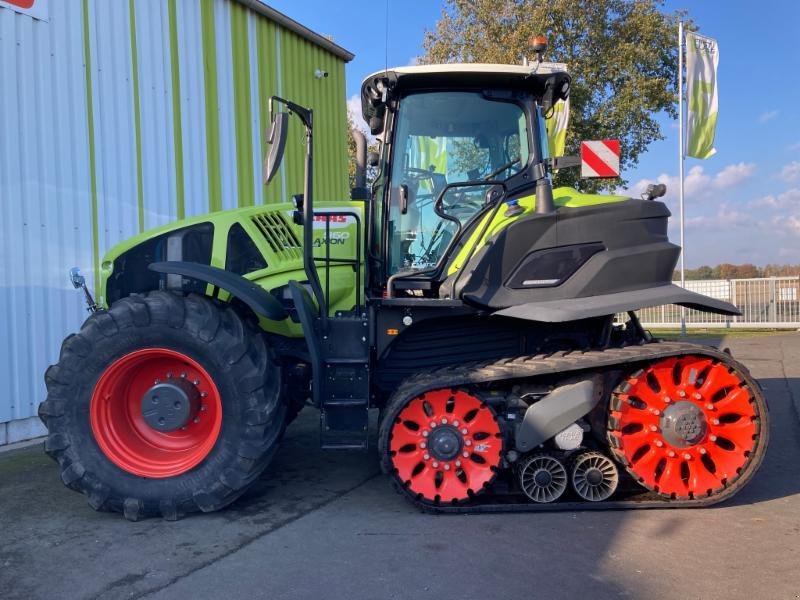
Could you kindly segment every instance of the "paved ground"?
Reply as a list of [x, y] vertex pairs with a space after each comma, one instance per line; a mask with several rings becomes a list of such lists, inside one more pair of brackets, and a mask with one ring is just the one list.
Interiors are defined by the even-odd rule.
[[256, 488], [227, 511], [170, 522], [153, 520], [130, 524], [118, 516], [91, 512], [82, 497], [61, 486], [55, 467], [38, 446], [0, 455], [0, 598], [181, 598], [228, 597], [364, 599], [393, 598], [433, 599], [514, 598], [800, 598], [800, 333], [729, 340], [735, 355], [747, 364], [766, 390], [772, 418], [772, 441], [763, 467], [748, 487], [727, 505], [710, 509], [453, 516], [431, 516], [418, 513], [397, 496], [379, 473], [374, 454], [322, 454], [317, 448], [315, 413], [309, 411], [290, 429], [277, 459]]

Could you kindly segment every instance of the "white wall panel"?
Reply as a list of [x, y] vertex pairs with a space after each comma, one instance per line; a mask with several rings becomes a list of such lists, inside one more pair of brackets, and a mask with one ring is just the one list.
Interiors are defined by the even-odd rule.
[[167, 2], [135, 2], [137, 36], [142, 154], [142, 175], [145, 222], [143, 228], [148, 229], [174, 221], [177, 217], [176, 180], [173, 122], [171, 69], [168, 6]]
[[206, 143], [204, 79], [200, 5], [196, 0], [177, 0], [176, 10], [181, 98], [181, 110], [183, 145], [185, 198], [185, 212], [188, 217], [208, 212], [209, 208]]
[[[238, 197], [238, 164], [245, 173], [252, 163], [255, 202], [263, 203], [261, 134], [260, 95], [284, 89], [295, 71], [280, 74], [280, 35], [275, 35], [275, 51], [259, 58], [256, 32], [258, 20], [268, 18], [249, 11], [246, 26], [252, 156], [237, 156], [231, 0], [213, 0], [214, 61], [205, 65], [201, 0], [175, 0], [181, 137], [183, 172], [176, 167], [175, 122], [170, 5], [167, 0], [134, 0], [136, 44], [133, 49], [130, 4], [127, 0], [54, 0], [46, 4], [49, 13], [44, 21], [0, 7], [0, 380], [6, 385], [0, 399], [0, 445], [44, 431], [35, 414], [45, 396], [44, 371], [57, 360], [62, 339], [79, 328], [86, 315], [82, 295], [72, 288], [66, 272], [78, 265], [94, 289], [95, 262], [113, 246], [145, 229], [174, 221], [178, 215], [177, 182], [183, 182], [185, 215], [189, 217], [209, 211], [209, 177], [220, 176], [223, 209], [251, 201]], [[212, 111], [219, 125], [219, 167], [208, 165], [210, 136], [207, 132], [206, 67], [217, 77], [217, 102]], [[259, 90], [259, 59], [277, 73], [277, 90]], [[344, 97], [336, 99], [344, 119]], [[343, 69], [325, 82], [343, 78]], [[284, 25], [268, 22], [278, 33]], [[280, 171], [285, 190], [286, 168]], [[137, 153], [137, 131], [142, 144]], [[87, 95], [87, 76], [92, 82]]]
[[33, 417], [44, 394], [43, 373], [57, 358], [61, 340], [79, 326], [85, 315], [81, 298], [73, 291], [67, 277], [67, 269], [74, 264], [90, 271], [92, 264], [92, 229], [90, 200], [81, 0], [65, 0], [49, 3], [49, 21], [38, 21], [5, 8], [0, 9], [0, 81], [5, 82], [0, 92], [0, 287], [0, 379], [5, 386], [0, 402], [0, 423], [11, 421], [28, 424], [26, 436], [42, 433], [41, 425]]
[[218, 95], [220, 130], [219, 134], [220, 152], [220, 174], [222, 194], [221, 203], [222, 209], [229, 209], [238, 207], [236, 144], [234, 122], [234, 97], [230, 2], [215, 2], [214, 9], [216, 44]]
[[94, 109], [96, 172], [98, 196], [99, 247], [101, 256], [115, 244], [139, 232], [138, 188], [133, 99], [133, 81], [129, 10], [128, 2], [89, 2], [89, 34], [92, 62], [92, 97]]

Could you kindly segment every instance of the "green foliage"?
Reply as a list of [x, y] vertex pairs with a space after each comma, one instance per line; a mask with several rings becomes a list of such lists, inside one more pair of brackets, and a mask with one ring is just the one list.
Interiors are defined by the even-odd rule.
[[[662, 0], [555, 0], [548, 2], [533, 0], [445, 0], [445, 7], [434, 29], [426, 32], [423, 61], [428, 63], [471, 62], [519, 64], [523, 56], [533, 59], [527, 40], [536, 35], [546, 35], [549, 44], [545, 60], [565, 62], [573, 78], [566, 154], [578, 154], [580, 140], [618, 138], [622, 143], [621, 168], [631, 168], [651, 142], [664, 138], [655, 116], [662, 111], [673, 117], [677, 117], [677, 25], [680, 14], [668, 15], [660, 11]], [[563, 169], [556, 176], [555, 185], [571, 185], [583, 190], [612, 189], [626, 183], [619, 179], [580, 181], [578, 169]]]
[[[351, 189], [355, 186], [356, 162], [356, 145], [354, 137], [349, 133], [356, 127], [349, 112], [348, 111], [347, 116], [348, 131], [347, 140], [348, 172], [348, 182]], [[367, 186], [370, 187], [377, 173], [377, 169], [367, 166]], [[379, 143], [376, 139], [370, 142], [368, 136], [367, 152], [379, 152]]]

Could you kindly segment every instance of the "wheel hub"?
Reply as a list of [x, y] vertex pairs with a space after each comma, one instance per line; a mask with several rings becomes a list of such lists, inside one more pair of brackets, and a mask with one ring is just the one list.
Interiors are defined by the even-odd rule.
[[553, 480], [552, 475], [546, 469], [541, 469], [536, 472], [534, 476], [534, 480], [537, 485], [541, 487], [545, 487], [550, 485]]
[[189, 421], [194, 418], [199, 409], [200, 401], [200, 394], [196, 387], [183, 378], [155, 384], [148, 389], [142, 397], [140, 406], [143, 419], [149, 426], [158, 431], [165, 432], [174, 431], [186, 426]]
[[434, 503], [463, 501], [480, 492], [494, 480], [501, 461], [502, 437], [499, 425], [491, 408], [478, 398], [462, 390], [438, 389], [429, 391], [409, 401], [392, 419], [387, 448], [394, 474], [409, 493], [418, 499]]
[[448, 426], [444, 426], [435, 429], [430, 435], [428, 444], [431, 455], [438, 460], [447, 461], [454, 459], [461, 451], [463, 443], [461, 434], [454, 428]]
[[589, 468], [586, 472], [585, 476], [586, 480], [589, 484], [593, 486], [597, 486], [602, 483], [604, 478], [602, 473], [599, 469], [595, 468]]
[[699, 443], [705, 436], [707, 429], [707, 423], [703, 410], [693, 403], [688, 401], [681, 401], [667, 407], [663, 412], [660, 422], [663, 438], [674, 447], [686, 448]]

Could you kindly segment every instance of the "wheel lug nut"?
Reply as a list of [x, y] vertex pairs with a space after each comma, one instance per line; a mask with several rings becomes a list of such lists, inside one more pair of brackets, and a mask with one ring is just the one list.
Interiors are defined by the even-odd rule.
[[192, 381], [193, 385], [195, 386], [199, 385], [199, 381], [200, 380], [196, 379]]
[[656, 432], [658, 429], [658, 427], [654, 425], [652, 425], [651, 424], [650, 429], [652, 432]]
[[425, 461], [426, 460], [430, 459], [430, 455], [427, 453], [425, 453], [423, 457], [424, 457]]
[[448, 464], [444, 464], [444, 470], [448, 470], [450, 469], [450, 465]]
[[667, 404], [671, 403], [671, 398], [667, 397], [666, 397], [662, 400]]
[[420, 444], [420, 448], [424, 449], [426, 448], [426, 444], [427, 443], [423, 442], [421, 443]]
[[433, 422], [433, 420], [430, 424], [431, 427], [434, 428], [436, 427], [436, 422]]
[[465, 451], [465, 452], [462, 453], [462, 455], [464, 458], [468, 458], [469, 457], [469, 453]]
[[460, 467], [461, 465], [461, 461], [456, 459], [455, 464], [456, 467]]
[[690, 453], [684, 453], [683, 456], [684, 459], [688, 461], [689, 459], [690, 461], [692, 457]]
[[187, 376], [188, 375], [184, 372], [182, 372], [180, 376], [180, 377], [185, 379]]
[[461, 431], [462, 434], [466, 435], [468, 432], [467, 428], [462, 428]]
[[464, 443], [466, 446], [470, 446], [472, 442], [469, 440], [465, 440]]
[[200, 396], [204, 398], [208, 396], [207, 392], [202, 392], [201, 391]]
[[201, 406], [200, 410], [202, 411], [206, 411], [207, 409], [207, 405], [201, 405]]
[[426, 430], [425, 429], [422, 433], [423, 437], [427, 437], [429, 436], [429, 432]]
[[678, 396], [682, 398], [686, 397], [686, 395], [685, 391], [681, 390], [679, 391], [678, 392]]
[[705, 455], [707, 452], [708, 451], [704, 448], [700, 448], [699, 451], [699, 452], [701, 455]]
[[154, 385], [158, 385], [160, 382], [159, 378], [154, 380]]
[[713, 425], [718, 425], [720, 424], [720, 420], [718, 419], [713, 419], [712, 422]]
[[447, 420], [446, 418], [442, 418], [441, 421], [442, 424], [447, 424]]
[[693, 396], [696, 400], [700, 400], [702, 399], [702, 395], [698, 392], [697, 392], [693, 394]]
[[656, 444], [657, 447], [663, 447], [664, 443], [660, 440], [656, 440], [655, 444]]
[[670, 450], [668, 453], [668, 456], [672, 458], [673, 457], [676, 455], [674, 451]]
[[660, 411], [661, 410], [655, 409], [654, 408], [653, 413], [655, 416], [659, 416], [661, 414]]
[[195, 417], [193, 421], [196, 424], [200, 422], [200, 419], [197, 417]]
[[434, 468], [438, 468], [439, 464], [439, 463], [435, 461], [432, 463], [432, 467]]
[[706, 404], [706, 409], [708, 410], [712, 410], [714, 409], [714, 405], [713, 403], [710, 403]]
[[167, 378], [170, 379], [172, 378], [173, 374], [170, 372], [167, 373]]
[[456, 427], [460, 426], [459, 425], [459, 421], [455, 420], [453, 422], [453, 426]]
[[716, 435], [711, 435], [710, 434], [709, 439], [712, 442], [716, 442], [718, 438], [717, 437]]

